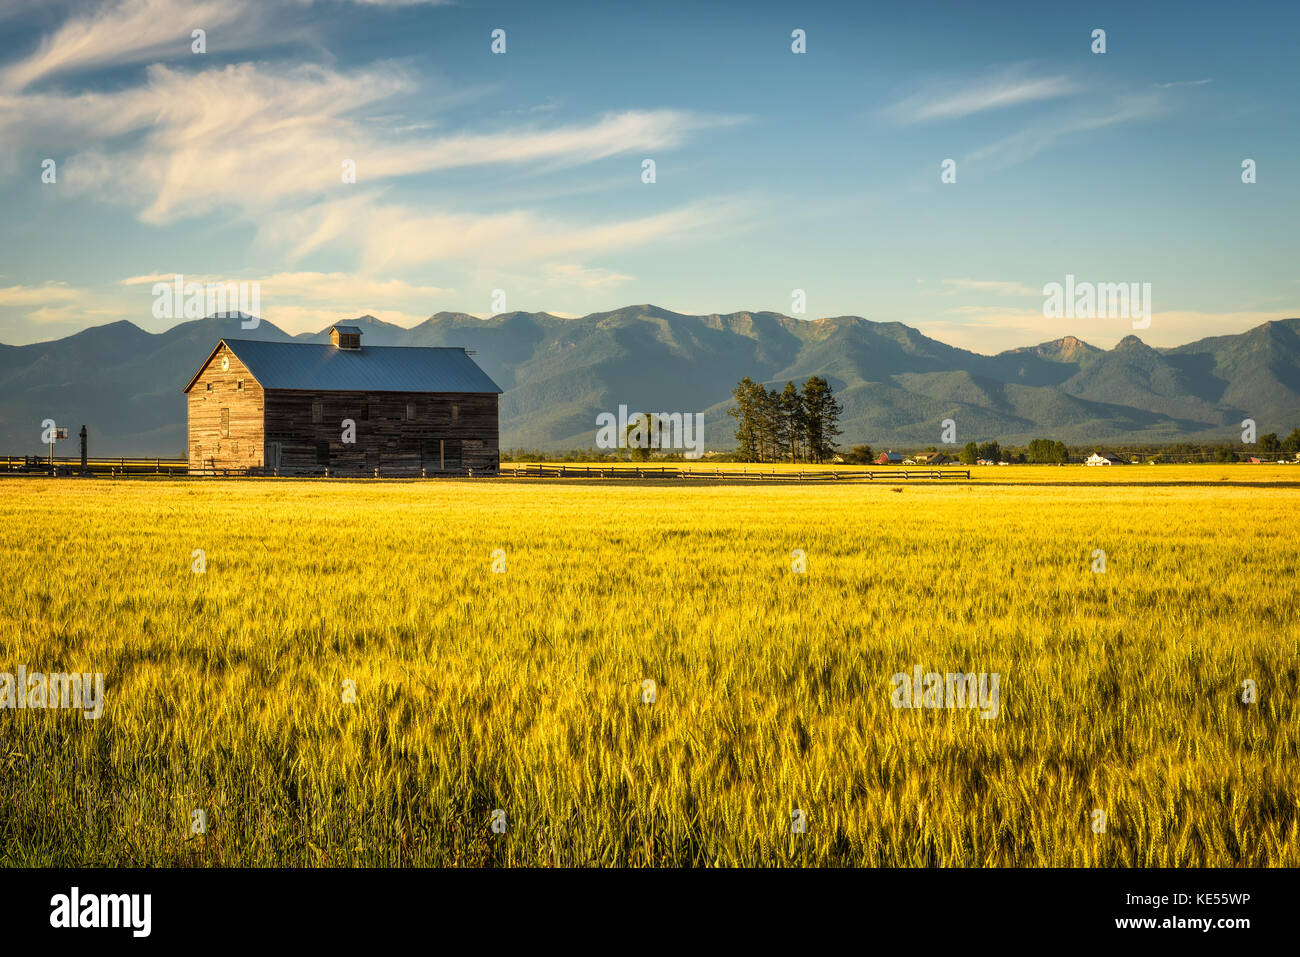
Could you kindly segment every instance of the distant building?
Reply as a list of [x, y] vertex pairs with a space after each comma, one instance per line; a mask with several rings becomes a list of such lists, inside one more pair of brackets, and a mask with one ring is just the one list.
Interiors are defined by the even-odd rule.
[[361, 329], [343, 324], [331, 329], [331, 344], [222, 339], [183, 391], [188, 395], [188, 454], [190, 470], [279, 471], [286, 473], [329, 473], [419, 475], [424, 472], [492, 471], [499, 468], [498, 397], [502, 391], [461, 348], [361, 347]]
[[1122, 459], [1113, 453], [1099, 452], [1094, 451], [1083, 463], [1088, 466], [1106, 466], [1118, 464], [1122, 464]]
[[939, 451], [918, 452], [905, 462], [905, 464], [920, 465], [927, 465], [929, 466], [947, 464], [950, 460], [946, 453]]
[[880, 453], [875, 464], [886, 465], [903, 464], [904, 460], [902, 455], [891, 451]]

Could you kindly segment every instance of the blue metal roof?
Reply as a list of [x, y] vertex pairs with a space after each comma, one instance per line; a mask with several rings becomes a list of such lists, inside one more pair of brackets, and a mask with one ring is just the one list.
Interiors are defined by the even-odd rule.
[[223, 339], [225, 343], [265, 389], [328, 391], [502, 393], [500, 389], [469, 356], [463, 348], [437, 347], [364, 347], [359, 350], [341, 350], [332, 345], [233, 339]]

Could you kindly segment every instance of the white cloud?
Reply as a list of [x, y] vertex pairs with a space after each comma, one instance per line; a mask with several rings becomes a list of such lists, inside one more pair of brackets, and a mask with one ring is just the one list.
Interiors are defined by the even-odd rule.
[[[673, 109], [623, 111], [581, 123], [419, 137], [394, 135], [358, 118], [361, 109], [419, 88], [416, 76], [391, 63], [345, 73], [318, 66], [280, 68], [246, 64], [188, 73], [162, 64], [149, 67], [145, 85], [108, 93], [0, 94], [0, 139], [14, 147], [39, 144], [47, 151], [94, 142], [60, 164], [60, 180], [69, 190], [105, 196], [136, 206], [140, 219], [156, 225], [233, 208], [257, 220], [279, 205], [341, 195], [409, 175], [463, 167], [526, 163], [575, 166], [622, 154], [674, 149], [696, 130], [741, 122], [736, 117], [711, 117]], [[357, 184], [343, 183], [344, 160], [354, 162]]]
[[979, 81], [947, 81], [930, 86], [895, 103], [886, 111], [897, 121], [907, 123], [959, 118], [980, 112], [1033, 102], [1064, 97], [1078, 92], [1080, 87], [1066, 76], [1026, 77], [1009, 72]]
[[68, 20], [43, 41], [31, 55], [0, 72], [0, 86], [12, 91], [21, 90], [46, 77], [68, 71], [191, 56], [191, 30], [221, 28], [223, 49], [239, 48], [256, 40], [262, 30], [258, 8], [244, 0], [123, 0], [100, 6], [95, 12]]
[[1134, 331], [1130, 319], [1106, 319], [1048, 318], [1043, 316], [1041, 307], [1030, 309], [1010, 309], [993, 306], [967, 306], [946, 311], [958, 319], [904, 319], [927, 335], [949, 344], [988, 355], [1009, 349], [1036, 345], [1072, 335], [1098, 348], [1110, 348], [1126, 336], [1134, 335], [1153, 347], [1170, 347], [1186, 344], [1202, 338], [1243, 332], [1269, 321], [1291, 317], [1295, 311], [1211, 313], [1188, 311], [1155, 311], [1150, 328]]
[[[262, 318], [289, 332], [318, 331], [328, 323], [367, 314], [403, 326], [415, 325], [429, 315], [438, 299], [449, 294], [451, 290], [429, 284], [417, 284], [394, 278], [383, 279], [350, 273], [301, 271], [277, 273], [265, 276], [202, 275], [184, 274], [184, 281], [200, 283], [254, 282], [258, 284]], [[117, 284], [126, 287], [151, 286], [156, 282], [173, 282], [175, 273], [158, 272], [123, 279]], [[152, 292], [139, 301], [145, 312], [152, 300]]]
[[44, 306], [56, 301], [79, 301], [82, 297], [82, 293], [62, 282], [50, 282], [39, 286], [17, 285], [0, 288], [0, 307]]
[[1153, 93], [1121, 96], [1101, 113], [1077, 114], [1062, 120], [1055, 120], [1032, 126], [995, 142], [968, 155], [964, 160], [977, 162], [989, 160], [995, 168], [1003, 168], [1026, 160], [1069, 137], [1118, 124], [1147, 120], [1160, 115], [1166, 107], [1163, 95]]
[[1041, 289], [1036, 289], [1018, 281], [973, 280], [965, 279], [943, 279], [941, 284], [950, 288], [927, 290], [922, 290], [922, 295], [952, 296], [964, 293], [985, 293], [1009, 297], [1042, 296]]
[[628, 247], [735, 221], [744, 205], [736, 200], [698, 203], [635, 219], [594, 224], [566, 222], [522, 210], [483, 214], [418, 208], [399, 204], [380, 205], [371, 195], [360, 195], [352, 199], [327, 202], [268, 221], [258, 235], [260, 240], [273, 246], [290, 246], [294, 259], [327, 247], [351, 249], [359, 252], [364, 272], [380, 272], [403, 266], [447, 262], [504, 268], [519, 262], [543, 263], [548, 260]]
[[587, 267], [571, 264], [546, 263], [544, 268], [547, 276], [558, 283], [576, 285], [586, 289], [591, 289], [614, 285], [629, 281], [633, 281], [636, 277], [620, 274], [608, 269]]

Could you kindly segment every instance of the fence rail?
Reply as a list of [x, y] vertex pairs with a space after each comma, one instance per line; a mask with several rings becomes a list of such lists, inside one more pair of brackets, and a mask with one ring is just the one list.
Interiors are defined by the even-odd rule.
[[[373, 472], [339, 473], [333, 470], [322, 471], [323, 477], [358, 478], [413, 478], [502, 477], [518, 479], [600, 479], [692, 481], [697, 480], [802, 483], [832, 481], [919, 481], [971, 479], [970, 469], [888, 467], [880, 469], [841, 469], [791, 470], [744, 466], [737, 468], [698, 468], [545, 464], [502, 465], [496, 473], [459, 470], [431, 473], [402, 470], [385, 474], [381, 467]], [[195, 477], [272, 477], [280, 474], [271, 468], [189, 470], [187, 459], [101, 457], [87, 459], [87, 469], [93, 473], [116, 476], [151, 474]], [[0, 469], [4, 472], [49, 476], [51, 470], [49, 457], [28, 457], [0, 456]], [[57, 474], [74, 474], [80, 471], [80, 457], [57, 457], [53, 460]]]
[[970, 470], [944, 469], [911, 469], [895, 467], [874, 470], [846, 469], [800, 471], [769, 469], [754, 467], [735, 469], [690, 469], [670, 467], [620, 467], [532, 464], [516, 466], [502, 465], [500, 475], [516, 478], [666, 479], [681, 480], [693, 479], [800, 482], [857, 480], [874, 481], [903, 480], [971, 479]]
[[[177, 471], [184, 472], [188, 467], [188, 460], [182, 458], [142, 457], [100, 457], [87, 458], [87, 470], [96, 473], [145, 473], [170, 474]], [[49, 474], [51, 467], [50, 456], [2, 456], [0, 460], [0, 470], [7, 472], [25, 472], [33, 474]], [[81, 468], [80, 456], [55, 456], [53, 460], [54, 468], [60, 473], [78, 472]]]

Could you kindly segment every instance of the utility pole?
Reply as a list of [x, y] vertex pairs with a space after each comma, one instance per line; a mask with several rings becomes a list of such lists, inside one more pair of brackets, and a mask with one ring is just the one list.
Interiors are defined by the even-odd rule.
[[83, 424], [80, 431], [81, 470], [82, 474], [87, 474], [87, 427]]

